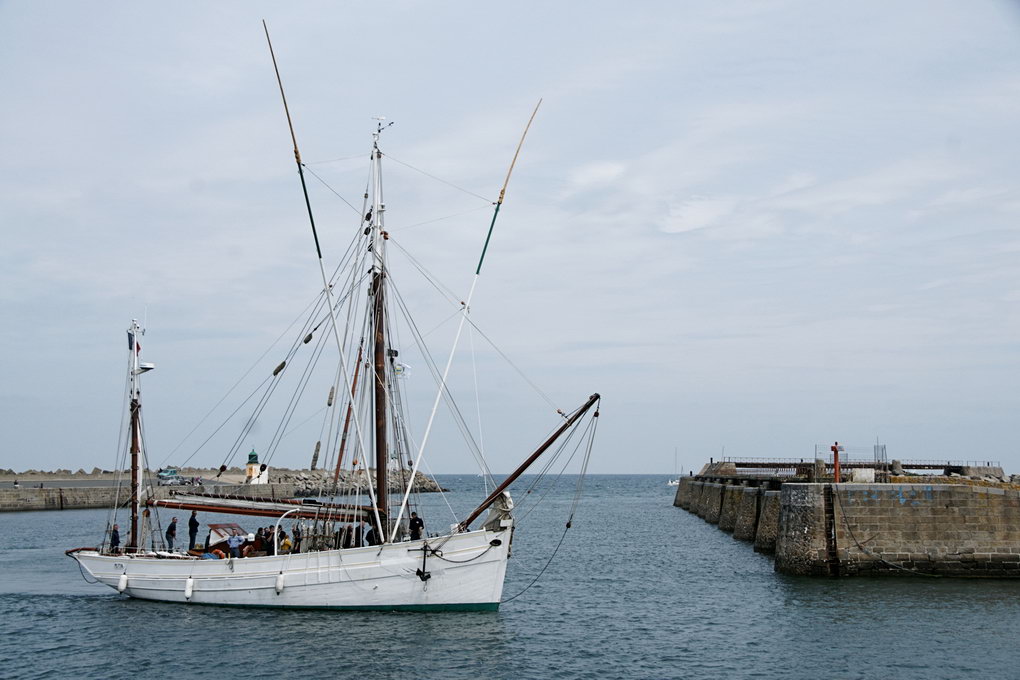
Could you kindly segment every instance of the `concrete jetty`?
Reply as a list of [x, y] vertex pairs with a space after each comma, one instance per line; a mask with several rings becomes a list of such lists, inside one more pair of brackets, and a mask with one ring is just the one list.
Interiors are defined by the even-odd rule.
[[921, 574], [941, 576], [1020, 577], [1020, 484], [1011, 483], [997, 467], [987, 466], [964, 480], [957, 471], [953, 477], [929, 477], [918, 483], [891, 474], [882, 475], [889, 481], [869, 483], [834, 483], [821, 460], [799, 475], [779, 476], [741, 473], [733, 464], [707, 466], [697, 475], [681, 479], [673, 505], [694, 513], [732, 535], [735, 539], [752, 543], [755, 551], [774, 555], [776, 571], [786, 574], [839, 576], [893, 574]]

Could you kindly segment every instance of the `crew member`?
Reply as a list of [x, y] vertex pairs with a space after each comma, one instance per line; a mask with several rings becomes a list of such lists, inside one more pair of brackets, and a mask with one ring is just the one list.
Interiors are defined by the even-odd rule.
[[409, 522], [410, 536], [411, 540], [419, 540], [421, 539], [424, 527], [424, 521], [418, 516], [416, 512], [411, 512], [411, 517]]
[[177, 523], [177, 519], [175, 516], [166, 530], [165, 535], [168, 550], [171, 551], [174, 549], [174, 542], [176, 537]]
[[197, 511], [193, 510], [190, 518], [189, 519], [189, 550], [194, 550], [195, 548], [197, 536], [200, 524], [197, 518]]

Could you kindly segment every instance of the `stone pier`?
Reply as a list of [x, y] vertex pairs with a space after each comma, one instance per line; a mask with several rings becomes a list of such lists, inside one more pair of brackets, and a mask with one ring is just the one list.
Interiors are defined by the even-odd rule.
[[[129, 496], [127, 490], [121, 490], [119, 494], [116, 487], [55, 487], [53, 488], [41, 488], [0, 489], [0, 512], [44, 510], [61, 510], [99, 508], [110, 508], [115, 502], [126, 506]], [[295, 483], [275, 483], [262, 485], [211, 487], [203, 490], [208, 491], [249, 497], [288, 498], [295, 497], [297, 490]], [[157, 487], [152, 490], [152, 497], [158, 499], [167, 499], [173, 491], [184, 493], [192, 491], [201, 492], [197, 487]]]
[[785, 484], [782, 491], [780, 528], [776, 546], [776, 570], [787, 574], [834, 575], [923, 573], [947, 576], [1020, 577], [1020, 490], [949, 484]]
[[775, 555], [775, 571], [793, 575], [924, 574], [948, 576], [1020, 577], [1020, 489], [958, 484], [849, 483], [845, 484], [785, 482], [779, 490], [767, 489], [768, 484], [753, 485], [755, 480], [685, 478], [679, 486], [673, 503], [732, 533], [735, 539], [752, 542], [755, 551]]

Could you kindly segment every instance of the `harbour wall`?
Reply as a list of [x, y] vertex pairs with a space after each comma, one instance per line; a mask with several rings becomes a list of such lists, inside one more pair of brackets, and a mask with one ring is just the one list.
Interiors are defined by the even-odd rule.
[[948, 576], [1020, 577], [1020, 490], [944, 484], [784, 484], [782, 493], [780, 526], [776, 544], [776, 570], [783, 573], [813, 575], [845, 575], [891, 573], [920, 573]]
[[[0, 512], [47, 510], [61, 510], [111, 507], [115, 502], [125, 506], [129, 501], [128, 491], [122, 489], [119, 493], [116, 487], [56, 487], [52, 488], [41, 488], [0, 489]], [[294, 498], [298, 489], [295, 483], [272, 483], [274, 484], [221, 487], [206, 487], [202, 490], [247, 497]], [[151, 490], [151, 497], [158, 499], [166, 499], [174, 492], [197, 491], [192, 487], [157, 487]]]
[[892, 574], [920, 574], [950, 576], [1020, 577], [1020, 490], [956, 484], [908, 484], [888, 483], [866, 484], [782, 483], [780, 489], [770, 489], [767, 480], [729, 480], [688, 477], [681, 480], [673, 504], [696, 514], [742, 541], [752, 542], [756, 551], [775, 556], [775, 570], [783, 574], [840, 576]]

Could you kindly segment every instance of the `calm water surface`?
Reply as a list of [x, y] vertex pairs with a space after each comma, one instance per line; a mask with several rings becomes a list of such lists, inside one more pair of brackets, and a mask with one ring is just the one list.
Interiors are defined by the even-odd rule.
[[[771, 560], [671, 504], [674, 491], [663, 476], [591, 476], [574, 524], [554, 561], [535, 586], [496, 613], [345, 613], [250, 610], [151, 603], [126, 599], [105, 586], [87, 584], [63, 549], [95, 543], [107, 513], [94, 510], [0, 514], [0, 575], [0, 678], [206, 676], [429, 678], [917, 678], [936, 679], [1020, 677], [1020, 656], [1013, 647], [1020, 636], [1020, 582], [905, 578], [838, 580], [789, 578], [774, 574]], [[532, 514], [524, 501], [503, 597], [514, 596], [532, 580], [559, 541], [572, 498], [574, 480], [561, 480]], [[449, 503], [461, 514], [482, 498], [481, 480], [473, 476], [445, 476]], [[453, 521], [444, 501], [432, 495], [422, 507], [431, 531]]]

